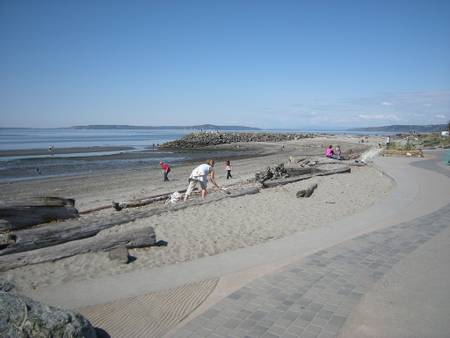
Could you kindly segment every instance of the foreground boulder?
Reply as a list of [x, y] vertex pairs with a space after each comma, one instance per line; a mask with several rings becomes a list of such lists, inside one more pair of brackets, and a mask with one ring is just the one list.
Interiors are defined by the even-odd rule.
[[0, 337], [32, 338], [37, 337], [41, 338], [50, 337], [79, 338], [77, 337], [93, 338], [97, 337], [96, 331], [89, 321], [79, 314], [71, 311], [60, 309], [43, 304], [26, 297], [0, 292]]

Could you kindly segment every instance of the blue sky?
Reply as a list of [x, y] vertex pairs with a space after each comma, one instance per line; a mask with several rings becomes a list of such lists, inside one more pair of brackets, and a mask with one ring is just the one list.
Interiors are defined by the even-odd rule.
[[206, 123], [246, 125], [267, 128], [308, 128], [319, 129], [397, 124], [420, 124], [447, 123], [450, 119], [450, 1], [300, 1], [136, 1], [26, 1], [0, 0], [0, 127], [60, 127], [85, 124], [185, 125]]

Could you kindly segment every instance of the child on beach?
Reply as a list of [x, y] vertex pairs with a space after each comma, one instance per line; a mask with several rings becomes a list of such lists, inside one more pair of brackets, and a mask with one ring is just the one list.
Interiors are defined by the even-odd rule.
[[162, 161], [160, 161], [160, 165], [163, 171], [164, 177], [164, 181], [169, 181], [168, 177], [168, 173], [169, 174], [171, 170], [170, 165]]
[[232, 168], [231, 164], [229, 160], [227, 160], [226, 163], [226, 167], [225, 167], [227, 174], [226, 179], [228, 179], [232, 178], [231, 172]]
[[185, 194], [184, 201], [186, 201], [198, 183], [200, 184], [201, 189], [201, 193], [202, 199], [206, 197], [207, 193], [208, 175], [212, 183], [219, 189], [221, 188], [218, 185], [215, 180], [215, 173], [214, 169], [215, 161], [213, 160], [208, 160], [206, 164], [202, 164], [194, 169], [191, 174], [189, 178], [189, 185]]
[[331, 145], [330, 144], [326, 150], [326, 157], [330, 158], [334, 158], [335, 153], [334, 152], [333, 146]]

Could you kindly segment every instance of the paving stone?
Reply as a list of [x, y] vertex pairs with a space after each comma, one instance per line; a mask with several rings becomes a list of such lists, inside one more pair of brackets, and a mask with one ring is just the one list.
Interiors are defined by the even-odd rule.
[[270, 332], [266, 332], [263, 336], [260, 337], [263, 338], [279, 338], [279, 336], [271, 333]]
[[435, 213], [379, 231], [362, 235], [356, 238], [319, 252], [300, 261], [290, 264], [273, 275], [262, 277], [252, 282], [247, 286], [235, 292], [176, 332], [175, 337], [246, 337], [265, 336], [269, 338], [286, 337], [314, 337], [327, 338], [336, 337], [354, 307], [368, 290], [388, 271], [410, 253], [428, 241], [450, 225], [450, 204]]

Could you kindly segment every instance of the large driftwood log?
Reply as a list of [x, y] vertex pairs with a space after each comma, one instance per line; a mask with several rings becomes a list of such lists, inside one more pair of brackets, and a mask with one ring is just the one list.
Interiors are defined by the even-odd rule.
[[74, 206], [76, 200], [70, 199], [66, 199], [55, 197], [37, 197], [21, 201], [3, 202], [0, 206], [0, 231], [15, 230], [23, 229], [35, 225], [45, 223], [52, 221], [78, 217], [78, 211]]
[[286, 178], [282, 179], [264, 181], [261, 185], [264, 188], [269, 188], [288, 184], [293, 183], [304, 180], [309, 179], [315, 176], [323, 176], [336, 174], [343, 173], [351, 173], [351, 168], [346, 166], [342, 166], [341, 168], [329, 170], [324, 170], [317, 168], [314, 169], [313, 174], [306, 175]]
[[13, 254], [0, 257], [0, 271], [4, 271], [22, 266], [58, 260], [64, 258], [87, 252], [107, 251], [114, 248], [122, 246], [128, 248], [147, 247], [156, 244], [156, 238], [154, 230], [151, 226], [140, 230], [131, 230], [122, 232], [118, 232], [106, 234], [100, 233], [93, 237], [75, 241], [47, 248]]
[[12, 233], [15, 243], [8, 239], [9, 243], [4, 246], [0, 251], [0, 256], [10, 254], [42, 248], [90, 237], [95, 235], [102, 230], [121, 224], [127, 223], [138, 219], [162, 214], [169, 211], [176, 210], [180, 210], [195, 205], [201, 205], [218, 201], [227, 198], [232, 198], [250, 194], [258, 193], [259, 189], [255, 187], [232, 190], [228, 190], [230, 194], [220, 193], [212, 193], [205, 199], [194, 199], [168, 206], [161, 206], [135, 213], [116, 213], [110, 219], [103, 217], [96, 220], [91, 218], [72, 220], [45, 225], [38, 228], [28, 229]]
[[351, 168], [346, 166], [344, 166], [342, 167], [337, 169], [325, 170], [317, 169], [314, 174], [314, 176], [324, 176], [336, 174], [345, 173], [351, 173]]
[[[118, 211], [126, 208], [130, 208], [148, 205], [160, 201], [165, 200], [170, 197], [171, 193], [164, 193], [160, 194], [129, 201], [115, 202], [113, 200], [112, 205], [106, 205], [100, 206], [90, 209], [85, 210], [78, 212], [81, 214], [87, 214], [93, 212], [111, 208], [111, 207]], [[178, 192], [182, 193], [186, 191], [186, 189], [178, 191]]]
[[305, 189], [301, 190], [296, 193], [296, 197], [299, 198], [304, 197], [309, 198], [312, 194], [314, 191], [318, 186], [315, 182], [314, 184], [312, 184], [308, 187]]
[[270, 188], [274, 187], [293, 183], [312, 178], [315, 175], [309, 174], [308, 175], [304, 175], [292, 177], [284, 178], [273, 180], [268, 180], [261, 183], [262, 188]]
[[[143, 206], [151, 204], [155, 202], [162, 201], [164, 201], [170, 198], [171, 193], [163, 193], [165, 194], [161, 194], [141, 199], [128, 201], [117, 202], [113, 202], [112, 205], [115, 210], [119, 211], [126, 208], [130, 208]], [[180, 193], [186, 192], [186, 188], [185, 190], [177, 191]]]

